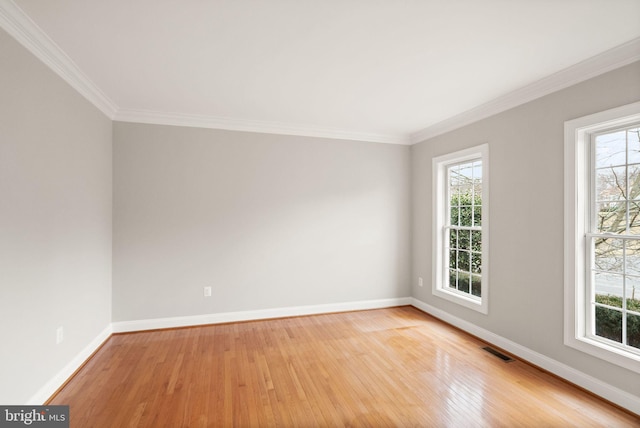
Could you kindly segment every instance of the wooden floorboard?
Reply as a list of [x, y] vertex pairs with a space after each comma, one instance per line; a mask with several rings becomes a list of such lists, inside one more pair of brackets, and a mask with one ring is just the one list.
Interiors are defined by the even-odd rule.
[[412, 307], [395, 308], [113, 335], [48, 404], [70, 404], [71, 427], [386, 427], [639, 427], [640, 419], [561, 380], [518, 360], [507, 363], [482, 349], [486, 344]]

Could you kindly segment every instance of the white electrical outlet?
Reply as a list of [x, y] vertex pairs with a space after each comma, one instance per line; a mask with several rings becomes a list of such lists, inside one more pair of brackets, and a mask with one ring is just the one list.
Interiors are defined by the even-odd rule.
[[212, 295], [212, 287], [208, 286], [210, 287], [204, 287], [204, 297], [211, 297]]
[[423, 279], [424, 278], [420, 277], [418, 279], [418, 285], [421, 287], [423, 287]]
[[64, 331], [62, 326], [61, 326], [57, 328], [56, 333], [56, 344], [59, 344], [63, 342], [64, 336]]

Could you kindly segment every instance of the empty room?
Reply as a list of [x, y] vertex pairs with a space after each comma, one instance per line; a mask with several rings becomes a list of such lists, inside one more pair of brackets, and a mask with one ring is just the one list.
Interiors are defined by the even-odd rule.
[[145, 427], [381, 427], [640, 427], [640, 0], [506, 0], [338, 1], [0, 0], [0, 392], [0, 426]]

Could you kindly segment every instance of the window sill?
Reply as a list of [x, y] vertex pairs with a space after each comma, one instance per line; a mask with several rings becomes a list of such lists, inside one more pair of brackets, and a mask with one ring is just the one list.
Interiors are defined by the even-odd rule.
[[434, 288], [433, 293], [434, 295], [468, 308], [479, 312], [484, 314], [488, 314], [488, 308], [486, 302], [486, 296], [484, 299], [480, 299], [469, 296], [469, 297], [461, 293], [462, 292], [451, 291], [441, 288]]
[[565, 345], [573, 348], [590, 355], [601, 359], [629, 370], [640, 374], [640, 355], [639, 355], [609, 346], [605, 343], [586, 337], [565, 337]]

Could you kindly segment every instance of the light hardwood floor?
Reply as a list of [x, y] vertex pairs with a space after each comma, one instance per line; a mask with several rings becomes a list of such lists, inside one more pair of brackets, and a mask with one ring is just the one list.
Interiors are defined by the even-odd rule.
[[481, 349], [486, 344], [439, 321], [412, 307], [396, 308], [113, 335], [106, 343], [48, 404], [70, 404], [71, 427], [323, 427], [327, 426], [388, 427], [639, 427], [640, 419], [521, 361], [507, 363]]

